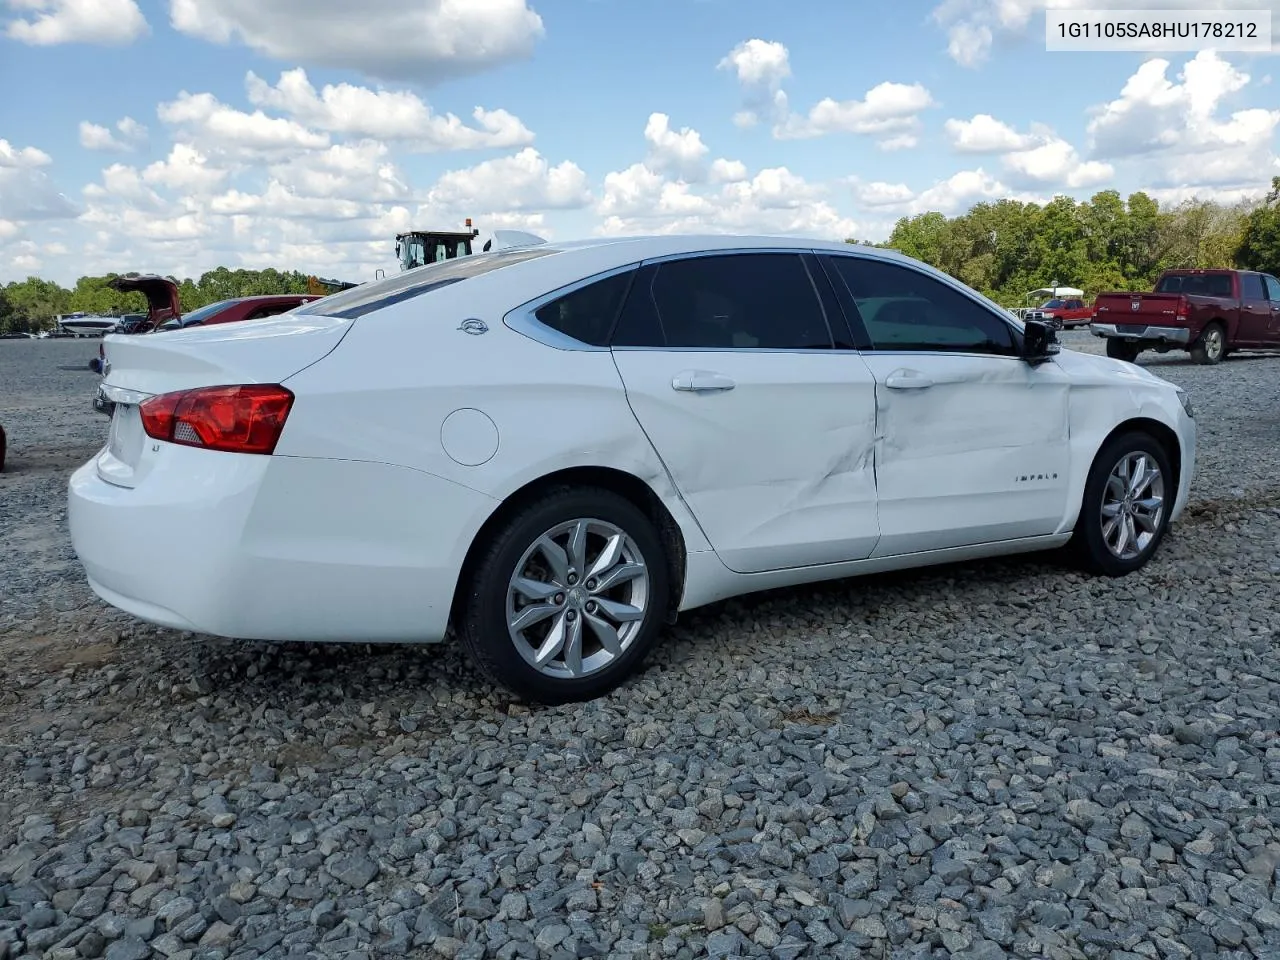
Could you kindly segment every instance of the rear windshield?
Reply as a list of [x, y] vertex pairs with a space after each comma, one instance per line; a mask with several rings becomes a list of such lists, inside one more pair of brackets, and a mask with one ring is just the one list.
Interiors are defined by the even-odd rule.
[[1231, 274], [1178, 274], [1165, 276], [1159, 282], [1154, 293], [1178, 293], [1182, 294], [1229, 298], [1233, 295]]
[[419, 296], [441, 287], [518, 263], [553, 254], [556, 250], [543, 247], [519, 249], [488, 254], [476, 254], [430, 264], [328, 296], [303, 306], [299, 313], [353, 319], [402, 301]]

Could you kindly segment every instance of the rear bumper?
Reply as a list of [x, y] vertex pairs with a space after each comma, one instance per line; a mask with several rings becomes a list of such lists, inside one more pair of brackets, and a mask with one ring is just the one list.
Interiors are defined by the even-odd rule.
[[1094, 322], [1090, 325], [1093, 335], [1105, 338], [1118, 338], [1186, 344], [1190, 342], [1190, 330], [1182, 327], [1176, 327], [1145, 325], [1132, 325]]
[[94, 460], [78, 469], [69, 481], [68, 516], [72, 542], [93, 590], [106, 602], [138, 618], [167, 627], [232, 638], [279, 641], [432, 642], [444, 637], [459, 569], [474, 534], [497, 501], [449, 481], [406, 468], [373, 463], [304, 458], [243, 456], [167, 446], [163, 456], [135, 489], [117, 486], [100, 479]]

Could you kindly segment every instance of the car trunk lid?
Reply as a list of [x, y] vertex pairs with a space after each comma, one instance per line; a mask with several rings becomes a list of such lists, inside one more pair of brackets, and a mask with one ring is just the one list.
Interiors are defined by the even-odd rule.
[[166, 277], [150, 276], [138, 276], [136, 277], [116, 277], [109, 282], [110, 287], [120, 292], [141, 292], [148, 302], [148, 312], [146, 324], [140, 325], [138, 332], [157, 329], [161, 323], [181, 316], [181, 307], [178, 286]]
[[150, 336], [108, 336], [106, 343], [106, 368], [99, 394], [112, 405], [108, 443], [98, 458], [98, 473], [104, 480], [122, 486], [135, 486], [154, 464], [156, 451], [149, 448], [138, 407], [149, 396], [201, 387], [281, 382], [323, 358], [337, 346], [355, 321], [314, 315], [287, 314], [247, 324], [201, 327]]

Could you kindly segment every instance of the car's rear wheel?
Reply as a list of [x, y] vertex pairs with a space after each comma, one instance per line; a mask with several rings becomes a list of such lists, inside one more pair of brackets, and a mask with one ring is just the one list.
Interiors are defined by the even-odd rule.
[[1215, 364], [1221, 361], [1227, 353], [1226, 335], [1222, 324], [1215, 321], [1207, 325], [1196, 342], [1191, 348], [1190, 353], [1195, 362], [1201, 364]]
[[1141, 350], [1139, 344], [1116, 338], [1107, 338], [1106, 351], [1108, 357], [1134, 363]]
[[1157, 439], [1143, 431], [1131, 431], [1112, 438], [1098, 452], [1087, 479], [1081, 508], [1071, 545], [1078, 559], [1087, 570], [1107, 576], [1122, 576], [1141, 568], [1154, 554], [1165, 534], [1176, 495], [1176, 488], [1168, 454]]
[[635, 671], [656, 639], [666, 615], [670, 588], [667, 563], [658, 529], [645, 513], [619, 494], [599, 488], [562, 488], [525, 507], [496, 531], [467, 570], [458, 608], [458, 631], [470, 656], [485, 675], [523, 698], [550, 704], [591, 699], [612, 690]]

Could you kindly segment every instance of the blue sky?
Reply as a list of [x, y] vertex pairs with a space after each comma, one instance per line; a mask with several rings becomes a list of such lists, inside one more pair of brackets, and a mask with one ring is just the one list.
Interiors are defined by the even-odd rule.
[[216, 265], [295, 268], [359, 281], [392, 266], [396, 230], [454, 226], [470, 215], [481, 228], [512, 226], [552, 235], [709, 230], [884, 238], [897, 218], [931, 208], [954, 214], [983, 199], [1150, 189], [1166, 203], [1197, 195], [1232, 201], [1260, 195], [1278, 173], [1273, 56], [1224, 53], [1045, 53], [1043, 0], [836, 0], [805, 6], [746, 0], [367, 0], [359, 16], [337, 0], [0, 0], [0, 83], [23, 92], [0, 103], [0, 282], [36, 273], [68, 284], [84, 273], [137, 270], [193, 275]]

